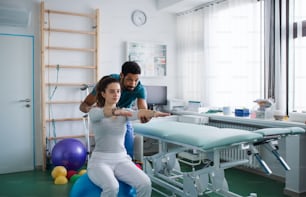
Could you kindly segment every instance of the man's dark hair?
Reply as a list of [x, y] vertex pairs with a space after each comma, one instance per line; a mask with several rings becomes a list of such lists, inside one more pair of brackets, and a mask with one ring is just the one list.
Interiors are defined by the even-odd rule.
[[128, 73], [135, 74], [141, 74], [141, 69], [140, 67], [136, 62], [132, 61], [129, 61], [125, 62], [122, 66], [121, 74], [122, 73], [125, 77]]

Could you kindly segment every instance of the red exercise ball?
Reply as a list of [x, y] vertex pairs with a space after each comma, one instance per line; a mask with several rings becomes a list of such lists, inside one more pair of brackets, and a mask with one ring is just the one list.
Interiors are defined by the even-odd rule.
[[67, 176], [66, 176], [69, 181], [70, 179], [73, 175], [74, 175], [78, 173], [78, 172], [74, 170], [70, 170], [67, 172]]

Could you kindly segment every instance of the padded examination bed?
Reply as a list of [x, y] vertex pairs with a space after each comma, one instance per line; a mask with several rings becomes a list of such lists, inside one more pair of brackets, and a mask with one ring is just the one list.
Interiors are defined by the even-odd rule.
[[294, 135], [301, 134], [305, 133], [305, 130], [299, 127], [289, 127], [287, 128], [269, 128], [261, 129], [253, 131], [253, 132], [261, 134], [264, 136], [282, 135]]
[[267, 136], [276, 135], [286, 135], [301, 134], [305, 132], [305, 130], [301, 128], [296, 127], [284, 128], [273, 128], [261, 129], [254, 131], [250, 131], [237, 129], [225, 128], [220, 128], [204, 125], [194, 124], [172, 121], [151, 121], [151, 122], [143, 124], [140, 123], [134, 124], [134, 130], [137, 134], [158, 139], [161, 139], [165, 141], [188, 145], [206, 150], [216, 149], [237, 144], [261, 141]]
[[221, 129], [216, 127], [201, 125], [179, 122], [170, 121], [168, 122], [164, 121], [158, 122], [159, 121], [153, 122], [154, 121], [144, 124], [135, 124], [134, 129], [135, 133], [146, 136], [150, 137], [164, 140], [169, 142], [173, 142], [200, 148], [204, 150], [216, 149], [219, 148], [245, 142], [256, 142], [257, 140], [262, 138], [262, 134], [254, 133], [248, 131], [236, 129]]
[[[229, 128], [220, 128], [204, 125], [180, 122], [172, 120], [168, 121], [160, 120], [152, 120], [147, 123], [134, 123], [133, 126], [136, 134], [151, 138], [158, 139], [160, 142], [161, 148], [158, 153], [148, 156], [144, 158], [144, 167], [145, 171], [153, 182], [158, 185], [167, 189], [173, 193], [184, 197], [188, 196], [192, 197], [201, 195], [206, 192], [214, 192], [225, 197], [243, 197], [230, 191], [224, 173], [225, 169], [249, 163], [251, 158], [255, 158], [263, 169], [268, 175], [273, 173], [267, 164], [262, 158], [256, 147], [263, 146], [272, 152], [277, 159], [286, 170], [290, 170], [290, 167], [277, 151], [276, 145], [279, 138], [306, 133], [304, 129], [299, 127], [277, 128], [270, 128], [260, 129], [253, 131]], [[198, 149], [197, 153], [206, 152], [204, 160], [201, 154], [191, 155], [199, 157], [199, 161], [205, 164], [197, 170], [193, 166], [194, 163], [184, 160], [186, 162], [181, 161], [186, 164], [191, 164], [192, 170], [187, 172], [180, 170], [177, 157], [178, 153], [184, 152], [189, 149]], [[221, 160], [221, 151], [229, 148], [237, 148], [244, 151], [247, 156], [236, 160]], [[172, 148], [168, 149], [167, 144], [169, 143], [180, 145], [178, 148]], [[163, 195], [162, 191], [158, 190]]]

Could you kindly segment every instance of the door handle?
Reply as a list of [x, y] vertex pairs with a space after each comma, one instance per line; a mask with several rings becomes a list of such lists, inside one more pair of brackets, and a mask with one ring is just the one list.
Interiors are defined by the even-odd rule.
[[21, 102], [31, 102], [31, 99], [27, 98], [26, 99], [20, 100], [18, 101]]

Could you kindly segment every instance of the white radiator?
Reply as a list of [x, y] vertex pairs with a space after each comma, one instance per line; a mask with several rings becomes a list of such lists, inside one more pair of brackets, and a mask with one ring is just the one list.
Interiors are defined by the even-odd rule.
[[[238, 147], [232, 147], [234, 148], [225, 149], [227, 150], [222, 150], [220, 153], [220, 159], [226, 161], [235, 161], [240, 160], [249, 159], [249, 163], [243, 164], [243, 166], [251, 168], [258, 168], [260, 167], [259, 164], [256, 159], [252, 156], [248, 156], [246, 150], [242, 150]], [[260, 154], [260, 147], [256, 146], [256, 148]]]
[[[230, 128], [246, 130], [252, 131], [253, 130], [257, 130], [258, 128], [251, 126], [237, 124], [220, 122], [218, 121], [211, 122], [207, 117], [190, 115], [186, 115], [184, 116], [179, 116], [179, 120], [180, 122], [184, 122], [198, 124], [204, 124], [220, 128]], [[243, 164], [244, 167], [255, 168], [260, 168], [260, 164], [257, 161], [253, 156], [248, 156], [247, 154], [247, 150], [243, 150], [239, 147], [233, 147], [228, 149], [220, 151], [220, 159], [224, 161], [233, 161], [249, 159], [249, 163]], [[190, 156], [188, 157], [187, 158], [186, 153], [178, 155], [182, 158], [183, 158], [191, 160], [199, 160], [199, 161], [204, 158], [200, 157], [196, 159], [190, 159]], [[260, 148], [260, 146], [256, 146], [257, 151], [258, 150], [259, 154], [261, 153]], [[189, 154], [191, 153], [187, 154], [187, 155], [191, 155]]]
[[[249, 157], [246, 152], [246, 150], [242, 150], [238, 147], [234, 147], [225, 150], [220, 153], [220, 156], [222, 160], [227, 161], [232, 161], [239, 160], [248, 159], [251, 161], [248, 163], [243, 165], [243, 166], [251, 168], [258, 168], [261, 166], [253, 156]], [[253, 131], [253, 130], [257, 130], [258, 128], [252, 126], [236, 124], [234, 123], [228, 123], [216, 121], [213, 122], [209, 121], [208, 125], [217, 127], [222, 128], [230, 128], [246, 130]], [[261, 153], [260, 146], [256, 146], [257, 151], [258, 149], [259, 154]]]

